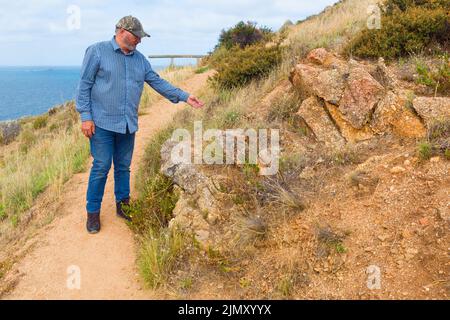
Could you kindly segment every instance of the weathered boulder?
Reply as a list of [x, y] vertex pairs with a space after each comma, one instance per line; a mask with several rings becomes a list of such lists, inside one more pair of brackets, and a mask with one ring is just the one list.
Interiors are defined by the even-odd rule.
[[390, 90], [380, 101], [374, 113], [370, 126], [376, 133], [391, 132], [397, 135], [407, 137], [417, 138], [425, 136], [426, 132], [426, 129], [419, 118], [418, 119], [407, 105], [408, 97], [406, 92], [402, 92], [398, 94]]
[[314, 49], [308, 54], [306, 59], [310, 62], [311, 62], [318, 65], [323, 65], [332, 60], [335, 59], [335, 56], [324, 48], [316, 48], [318, 49]]
[[337, 106], [334, 105], [328, 102], [325, 102], [325, 105], [328, 111], [334, 122], [339, 129], [340, 133], [348, 142], [355, 143], [361, 141], [367, 140], [373, 137], [373, 131], [367, 125], [360, 129], [355, 128], [346, 120], [343, 117]]
[[304, 99], [314, 94], [314, 89], [316, 85], [318, 76], [322, 70], [316, 67], [303, 64], [297, 64], [293, 69], [290, 74], [289, 81], [295, 86], [297, 90]]
[[322, 102], [318, 98], [313, 96], [303, 101], [303, 102], [299, 109], [297, 114], [301, 116], [314, 133], [318, 141], [322, 142], [326, 145], [330, 147], [339, 147], [344, 145], [345, 141], [331, 120], [323, 106]]
[[336, 69], [330, 69], [332, 70], [321, 71], [317, 77], [316, 83], [313, 90], [314, 94], [323, 99], [337, 106], [342, 97], [344, 92], [345, 82], [344, 83], [345, 76], [340, 72]]
[[179, 188], [179, 199], [173, 211], [174, 218], [169, 223], [170, 228], [176, 226], [181, 229], [192, 233], [201, 244], [206, 245], [210, 243], [210, 225], [214, 225], [219, 218], [220, 212], [218, 205], [213, 193], [214, 188], [208, 177], [202, 173], [198, 165], [187, 163], [177, 163], [176, 156], [172, 153], [175, 147], [185, 144], [187, 142], [180, 142], [169, 139], [162, 145], [161, 152], [161, 172], [168, 177], [172, 178], [174, 182]]
[[312, 95], [315, 95], [324, 99], [334, 104], [338, 104], [344, 92], [345, 79], [345, 75], [337, 69], [323, 70], [318, 67], [303, 64], [299, 64], [292, 70], [290, 80], [303, 98], [307, 98]]
[[440, 120], [450, 119], [450, 97], [417, 97], [413, 100], [412, 105], [417, 114], [422, 118], [428, 128], [433, 122]]
[[348, 80], [341, 100], [339, 104], [339, 108], [345, 120], [349, 121], [354, 128], [361, 129], [370, 119], [370, 117], [378, 102], [383, 96], [385, 91], [382, 85], [375, 80], [369, 73], [360, 66], [356, 64], [351, 66]]
[[[365, 62], [359, 62], [351, 59], [347, 62], [323, 48], [319, 48], [311, 51], [305, 60], [296, 65], [291, 72], [290, 79], [295, 89], [301, 93], [301, 98], [306, 100], [305, 105], [319, 112], [316, 120], [308, 112], [308, 108], [301, 108], [298, 114], [303, 113], [303, 117], [319, 139], [328, 142], [340, 140], [324, 136], [324, 130], [316, 123], [322, 123], [330, 129], [329, 122], [325, 120], [324, 113], [309, 98], [313, 97], [324, 102], [326, 113], [341, 135], [346, 141], [353, 142], [369, 139], [375, 134], [389, 132], [399, 136], [417, 138], [426, 135], [426, 127], [430, 127], [431, 123], [439, 119], [446, 119], [450, 117], [450, 98], [439, 98], [419, 97], [411, 101], [412, 92], [408, 93], [400, 87], [393, 72], [387, 66], [381, 57], [376, 64]], [[330, 135], [336, 137], [335, 131]]]
[[[193, 194], [198, 191], [197, 186], [206, 182], [206, 177], [199, 172], [195, 167], [194, 163], [178, 163], [174, 160], [174, 156], [172, 152], [175, 146], [179, 146], [183, 143], [181, 142], [171, 140], [167, 140], [161, 147], [161, 172], [165, 175], [173, 179], [174, 183], [179, 186], [189, 194]], [[188, 147], [191, 148], [190, 144]]]
[[380, 84], [386, 88], [391, 90], [395, 90], [397, 86], [397, 82], [394, 75], [388, 68], [385, 63], [383, 58], [381, 57], [380, 57], [375, 68], [371, 74]]

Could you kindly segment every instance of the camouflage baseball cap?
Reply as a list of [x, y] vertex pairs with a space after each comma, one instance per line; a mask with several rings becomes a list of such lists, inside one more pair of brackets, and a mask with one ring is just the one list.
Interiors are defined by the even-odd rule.
[[143, 29], [142, 25], [138, 19], [130, 15], [122, 18], [119, 21], [116, 25], [116, 28], [122, 28], [130, 32], [136, 36], [141, 38], [146, 37], [150, 37], [150, 35], [146, 33]]

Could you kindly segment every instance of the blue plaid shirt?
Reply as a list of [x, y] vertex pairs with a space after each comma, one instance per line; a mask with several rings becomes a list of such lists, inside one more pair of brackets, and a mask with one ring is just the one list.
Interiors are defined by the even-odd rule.
[[120, 133], [126, 133], [127, 124], [130, 134], [138, 130], [138, 108], [143, 89], [144, 81], [148, 83], [153, 89], [172, 102], [187, 101], [189, 94], [180, 89], [175, 87], [154, 72], [148, 60], [137, 49], [128, 54], [124, 54], [113, 36], [112, 41], [99, 42], [89, 47], [86, 51], [81, 70], [81, 77], [76, 98], [76, 109], [80, 113], [82, 121], [93, 120], [96, 125], [103, 129]]

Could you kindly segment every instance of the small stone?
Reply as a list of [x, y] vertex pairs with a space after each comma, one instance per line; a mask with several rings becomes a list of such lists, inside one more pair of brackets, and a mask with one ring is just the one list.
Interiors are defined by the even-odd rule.
[[389, 250], [391, 251], [390, 252], [393, 254], [398, 254], [398, 249], [394, 248], [393, 248]]
[[447, 220], [447, 218], [446, 214], [445, 209], [438, 209], [438, 213], [440, 218], [443, 220]]
[[419, 223], [423, 226], [425, 226], [429, 225], [429, 219], [426, 217], [422, 217], [424, 218], [419, 219]]
[[405, 166], [409, 166], [411, 163], [411, 161], [409, 160], [405, 160], [404, 163]]
[[194, 233], [196, 233], [196, 239], [201, 242], [204, 242], [208, 240], [210, 235], [209, 231], [205, 230], [198, 230]]
[[409, 254], [405, 254], [405, 258], [408, 262], [409, 261], [414, 258], [414, 255]]
[[380, 235], [379, 234], [378, 239], [383, 242], [387, 240], [389, 237], [388, 235]]
[[434, 156], [436, 157], [432, 157], [430, 160], [430, 162], [434, 162], [435, 163], [440, 161], [440, 157], [438, 156]]
[[394, 167], [389, 171], [394, 174], [402, 173], [406, 171], [406, 169], [400, 166], [396, 166]]

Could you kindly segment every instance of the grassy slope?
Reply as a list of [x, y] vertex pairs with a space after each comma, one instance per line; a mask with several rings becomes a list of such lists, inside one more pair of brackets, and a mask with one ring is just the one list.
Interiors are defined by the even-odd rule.
[[[296, 197], [291, 191], [279, 187], [274, 200], [266, 209], [270, 218], [270, 211], [288, 213], [277, 218], [272, 217], [273, 230], [268, 236], [267, 249], [258, 253], [257, 265], [247, 262], [247, 274], [233, 271], [227, 258], [214, 251], [200, 252], [195, 242], [191, 238], [169, 233], [163, 223], [150, 221], [162, 213], [167, 218], [176, 201], [171, 184], [159, 172], [159, 151], [161, 145], [170, 134], [172, 128], [191, 128], [194, 120], [203, 120], [204, 131], [208, 128], [281, 128], [288, 140], [293, 135], [299, 143], [308, 143], [307, 131], [292, 132], [290, 126], [283, 121], [296, 108], [290, 102], [290, 97], [281, 96], [276, 98], [269, 111], [270, 117], [262, 118], [255, 116], [263, 98], [283, 81], [287, 79], [290, 70], [299, 57], [303, 57], [311, 48], [324, 47], [338, 51], [366, 24], [368, 5], [380, 2], [375, 0], [347, 0], [334, 5], [320, 14], [289, 28], [283, 63], [267, 77], [235, 90], [217, 92], [207, 87], [201, 97], [207, 105], [202, 111], [186, 111], [179, 114], [172, 125], [161, 132], [160, 136], [150, 141], [146, 154], [146, 161], [141, 169], [141, 194], [135, 206], [130, 209], [137, 216], [141, 215], [134, 226], [141, 239], [142, 249], [139, 260], [141, 272], [150, 287], [163, 287], [163, 292], [173, 297], [195, 297], [199, 298], [218, 297], [236, 298], [247, 291], [246, 297], [292, 297], [296, 285], [304, 283], [299, 265], [290, 258], [294, 255], [306, 256], [310, 246], [301, 253], [286, 245], [283, 235], [298, 237], [298, 232], [291, 227], [303, 223], [290, 220], [289, 215]], [[331, 183], [326, 189], [347, 188], [348, 181], [343, 176], [345, 172], [351, 174], [357, 164], [374, 154], [393, 152], [388, 156], [396, 159], [396, 145], [391, 150], [369, 146], [370, 151], [351, 148], [330, 154], [315, 154], [310, 160], [301, 157], [288, 147], [282, 155], [282, 170], [287, 174], [292, 167], [310, 165], [317, 161], [323, 161], [323, 181], [318, 181], [316, 186], [298, 186], [307, 192], [319, 194], [326, 181], [336, 181], [335, 186]], [[337, 234], [327, 227], [321, 226], [319, 230], [319, 245], [332, 252], [333, 258], [341, 259], [348, 250], [343, 243], [346, 234]], [[235, 181], [243, 180], [241, 185], [231, 186], [239, 193], [253, 192], [244, 186], [249, 184], [247, 173], [234, 170]], [[308, 297], [338, 297], [324, 289], [326, 278], [318, 277], [320, 285]], [[321, 217], [317, 218], [317, 212], [327, 210], [326, 206], [313, 211], [306, 224], [317, 225], [326, 222]], [[231, 282], [229, 291], [209, 289], [209, 283]], [[270, 273], [275, 277], [266, 282], [261, 275], [274, 266], [278, 269]], [[352, 198], [354, 194], [347, 190], [341, 195]], [[317, 239], [305, 238], [305, 247]], [[331, 278], [330, 288], [336, 285], [336, 281]], [[415, 145], [406, 150], [414, 153]], [[330, 195], [323, 193], [323, 200]], [[179, 270], [176, 277], [174, 270]]]
[[[154, 223], [155, 216], [171, 214], [160, 207], [167, 207], [166, 201], [170, 196], [172, 189], [166, 180], [159, 172], [159, 152], [161, 144], [169, 137], [172, 128], [178, 128], [182, 127], [191, 130], [193, 121], [202, 120], [204, 129], [213, 128], [227, 129], [232, 128], [258, 127], [267, 128], [273, 127], [273, 123], [267, 120], [256, 120], [251, 115], [261, 99], [278, 85], [281, 81], [286, 80], [296, 58], [305, 54], [311, 48], [325, 45], [330, 46], [342, 42], [343, 37], [349, 37], [365, 23], [367, 6], [375, 1], [368, 0], [362, 1], [351, 0], [336, 5], [329, 10], [317, 16], [290, 28], [282, 64], [267, 77], [258, 81], [254, 81], [242, 88], [217, 92], [211, 88], [206, 88], [201, 98], [207, 106], [201, 111], [185, 111], [178, 115], [174, 122], [159, 135], [149, 142], [146, 153], [146, 160], [142, 166], [138, 188], [141, 194], [135, 205], [131, 210], [137, 219], [134, 224], [134, 228], [142, 237], [142, 250], [139, 262], [144, 279], [148, 280], [148, 285], [155, 286], [165, 284], [163, 280], [174, 266], [176, 260], [171, 257], [162, 258], [161, 251], [178, 253], [178, 250], [171, 250], [172, 241], [162, 241], [169, 235], [164, 224], [160, 225], [161, 217], [157, 219], [158, 223]], [[162, 250], [157, 243], [165, 245], [166, 249]], [[173, 202], [169, 208], [173, 208], [176, 199], [172, 199]], [[188, 248], [192, 243], [189, 241], [185, 244]], [[162, 183], [155, 185], [155, 180]], [[180, 242], [174, 241], [177, 247]], [[155, 278], [160, 280], [155, 283]]]

